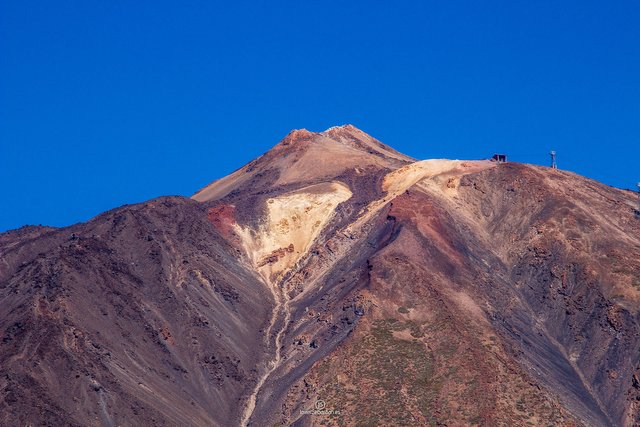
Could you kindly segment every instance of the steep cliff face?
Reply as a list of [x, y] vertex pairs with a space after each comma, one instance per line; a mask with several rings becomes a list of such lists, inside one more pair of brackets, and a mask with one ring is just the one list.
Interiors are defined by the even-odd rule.
[[0, 295], [2, 299], [0, 361], [2, 424], [109, 425], [547, 425], [636, 425], [640, 420], [638, 309], [640, 302], [640, 222], [634, 215], [634, 195], [566, 172], [528, 165], [482, 161], [413, 160], [349, 125], [318, 133], [294, 131], [265, 155], [199, 191], [192, 199], [164, 198], [107, 212], [89, 222], [64, 229], [26, 228], [0, 235]]

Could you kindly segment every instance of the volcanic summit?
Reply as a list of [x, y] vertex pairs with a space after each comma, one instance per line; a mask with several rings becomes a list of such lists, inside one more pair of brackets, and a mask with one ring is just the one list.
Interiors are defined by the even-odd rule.
[[190, 198], [165, 197], [108, 211], [87, 222], [64, 228], [26, 227], [0, 234], [0, 425], [108, 426], [435, 425], [506, 425], [630, 426], [640, 424], [640, 221], [635, 215], [635, 195], [562, 170], [516, 163], [498, 163], [485, 160], [417, 160], [396, 151], [349, 124], [318, 133], [294, 130], [265, 154], [227, 176], [212, 182]]

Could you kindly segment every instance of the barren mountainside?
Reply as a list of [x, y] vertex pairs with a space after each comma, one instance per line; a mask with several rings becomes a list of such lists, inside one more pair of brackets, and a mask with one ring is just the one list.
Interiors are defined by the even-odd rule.
[[636, 196], [565, 171], [524, 164], [458, 160], [417, 160], [403, 155], [348, 124], [322, 132], [294, 131], [261, 157], [200, 190], [191, 198], [165, 197], [108, 211], [85, 223], [64, 228], [26, 227], [0, 234], [0, 425], [103, 426], [309, 426], [332, 425], [632, 426], [640, 424], [640, 220], [635, 215]]

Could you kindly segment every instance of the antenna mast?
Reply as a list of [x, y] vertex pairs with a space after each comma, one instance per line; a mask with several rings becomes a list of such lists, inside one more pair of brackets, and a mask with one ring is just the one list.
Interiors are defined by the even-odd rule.
[[556, 152], [552, 150], [551, 152], [550, 150], [551, 162], [551, 168], [553, 169], [557, 169], [556, 156]]

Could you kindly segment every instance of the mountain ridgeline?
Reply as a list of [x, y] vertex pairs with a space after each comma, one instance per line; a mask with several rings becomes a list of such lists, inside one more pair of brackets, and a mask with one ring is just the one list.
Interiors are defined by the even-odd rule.
[[640, 220], [635, 215], [635, 195], [565, 171], [524, 164], [450, 160], [416, 160], [398, 152], [348, 124], [319, 133], [296, 129], [261, 157], [188, 197], [165, 197], [108, 211], [85, 223], [64, 228], [26, 227], [0, 234], [0, 425], [104, 426], [443, 425], [519, 426], [542, 425], [591, 426], [631, 426], [640, 424]]

